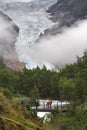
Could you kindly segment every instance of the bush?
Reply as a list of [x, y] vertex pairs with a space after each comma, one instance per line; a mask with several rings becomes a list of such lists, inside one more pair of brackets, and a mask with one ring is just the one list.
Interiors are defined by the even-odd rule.
[[0, 88], [0, 90], [3, 94], [5, 96], [10, 99], [12, 98], [12, 92], [6, 88], [7, 89], [3, 88]]

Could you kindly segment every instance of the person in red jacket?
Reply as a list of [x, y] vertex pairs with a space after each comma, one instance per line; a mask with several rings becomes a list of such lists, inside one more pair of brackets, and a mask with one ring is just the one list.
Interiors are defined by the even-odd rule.
[[49, 108], [51, 108], [52, 102], [53, 101], [48, 99], [46, 102], [46, 106]]

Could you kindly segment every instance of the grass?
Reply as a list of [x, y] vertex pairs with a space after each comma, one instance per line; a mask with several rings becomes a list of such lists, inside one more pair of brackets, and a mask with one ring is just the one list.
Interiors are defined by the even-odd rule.
[[[11, 99], [6, 98], [6, 95], [5, 97], [1, 91], [0, 94], [0, 102], [1, 106], [3, 109], [2, 114], [0, 114], [1, 121], [2, 120], [4, 121], [2, 122], [7, 122], [6, 125], [11, 127], [12, 125], [14, 130], [15, 127], [15, 130], [18, 130], [20, 128], [21, 130], [20, 126], [23, 127], [27, 128], [25, 129], [28, 130], [35, 130], [38, 125], [39, 124], [37, 124], [30, 119], [28, 118], [30, 117], [26, 118], [25, 119], [25, 115], [26, 113], [24, 109], [24, 105], [23, 107], [20, 102], [21, 102], [21, 97], [14, 97]], [[29, 102], [29, 98], [26, 97], [26, 101], [27, 103]]]
[[19, 126], [24, 126], [28, 128], [26, 129], [30, 128], [29, 129], [30, 130], [31, 127], [31, 129], [35, 129], [37, 126], [33, 123], [30, 121], [16, 116], [12, 115], [4, 115], [0, 117], [4, 120], [5, 120], [9, 121], [11, 125], [12, 124], [14, 127]]

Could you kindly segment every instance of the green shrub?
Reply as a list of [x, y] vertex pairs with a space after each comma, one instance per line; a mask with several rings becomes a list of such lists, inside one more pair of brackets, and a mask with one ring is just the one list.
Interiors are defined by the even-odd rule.
[[12, 98], [12, 92], [6, 88], [0, 88], [0, 90], [3, 94], [5, 96], [10, 99]]

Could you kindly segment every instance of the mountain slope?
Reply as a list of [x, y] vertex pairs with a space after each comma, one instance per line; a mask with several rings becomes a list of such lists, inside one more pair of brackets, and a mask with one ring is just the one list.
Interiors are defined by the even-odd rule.
[[[58, 2], [49, 8], [47, 12], [51, 13], [51, 16], [52, 14], [54, 18], [52, 19], [55, 21], [60, 20], [65, 24], [67, 25], [70, 24], [79, 19], [83, 19], [87, 18], [87, 0], [58, 0]], [[69, 17], [69, 19], [67, 22], [67, 18], [68, 17]], [[66, 17], [64, 16], [68, 16], [67, 17]]]
[[58, 2], [49, 8], [49, 9], [46, 11], [52, 15], [51, 20], [54, 22], [58, 23], [58, 25], [54, 26], [55, 27], [49, 30], [44, 31], [47, 33], [47, 31], [49, 35], [49, 33], [54, 34], [55, 34], [59, 32], [59, 28], [65, 26], [70, 26], [74, 23], [79, 20], [82, 20], [87, 18], [87, 0], [58, 0]]

